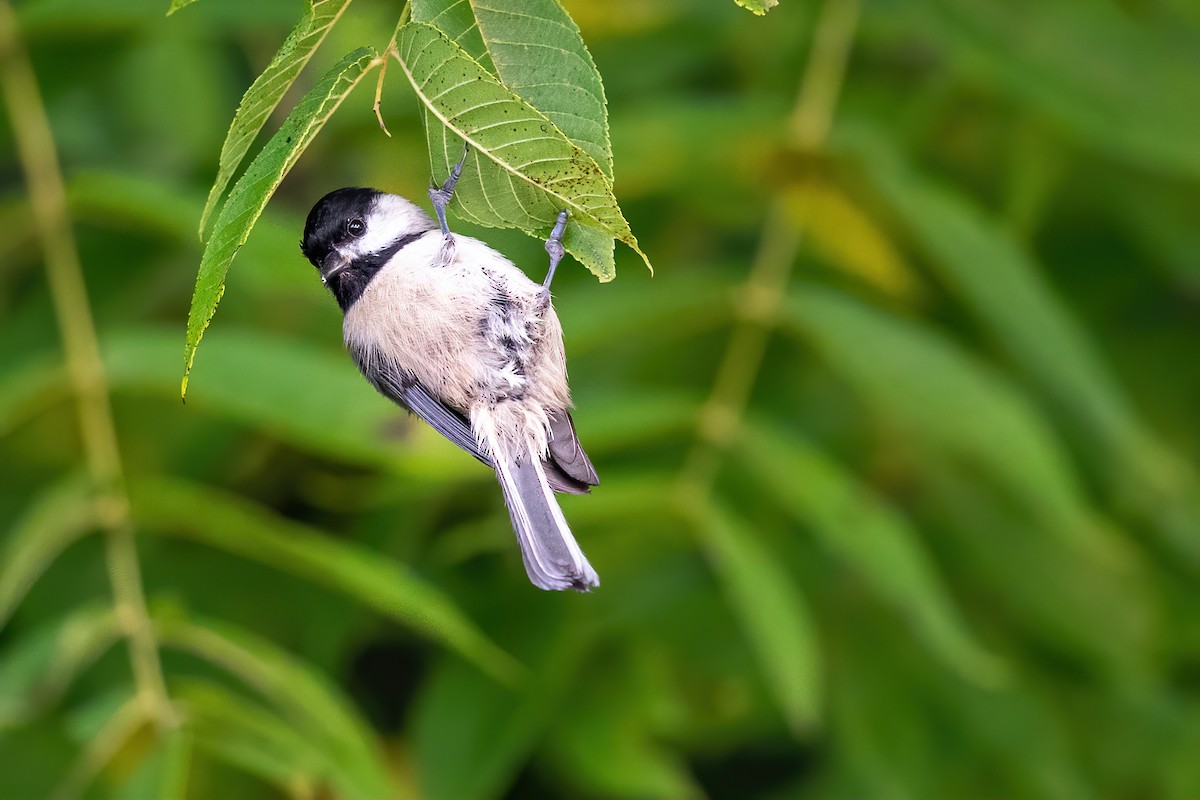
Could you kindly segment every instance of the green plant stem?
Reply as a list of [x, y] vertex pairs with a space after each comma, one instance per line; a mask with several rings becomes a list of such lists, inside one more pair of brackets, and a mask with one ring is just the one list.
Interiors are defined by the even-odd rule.
[[36, 231], [43, 252], [49, 286], [64, 350], [69, 378], [76, 403], [83, 448], [90, 479], [94, 485], [98, 519], [106, 534], [106, 559], [117, 617], [127, 640], [140, 703], [144, 704], [147, 715], [161, 725], [171, 724], [175, 717], [167, 696], [154, 632], [147, 611], [115, 428], [108, 397], [107, 384], [78, 252], [69, 218], [64, 183], [54, 145], [54, 138], [30, 61], [23, 48], [10, 0], [0, 0], [0, 79], [20, 161], [26, 178]]
[[790, 119], [789, 132], [794, 147], [817, 150], [823, 148], [827, 139], [843, 83], [848, 60], [861, 9], [861, 0], [826, 0], [815, 30], [810, 60], [801, 84], [799, 97]]
[[53, 800], [68, 800], [81, 796], [88, 785], [105, 766], [112, 762], [116, 755], [148, 721], [146, 707], [137, 699], [131, 699], [116, 710], [103, 727], [86, 745], [77, 761], [66, 773], [52, 796]]
[[[704, 500], [710, 492], [725, 452], [736, 438], [761, 366], [806, 228], [805, 191], [803, 184], [784, 188], [770, 201], [757, 253], [739, 297], [737, 321], [717, 373], [712, 392], [702, 412], [697, 440], [683, 467], [679, 480], [680, 502], [686, 507]], [[822, 7], [814, 34], [812, 50], [788, 127], [788, 144], [795, 149], [812, 153], [821, 150], [827, 142], [861, 8], [860, 0], [827, 0]], [[789, 195], [797, 193], [800, 201], [788, 211]]]

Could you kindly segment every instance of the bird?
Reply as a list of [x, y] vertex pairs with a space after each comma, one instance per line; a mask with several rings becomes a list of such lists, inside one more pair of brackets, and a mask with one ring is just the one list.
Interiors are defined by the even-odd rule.
[[437, 220], [407, 198], [369, 188], [341, 188], [324, 195], [308, 213], [301, 242], [302, 253], [316, 268], [343, 312], [343, 338], [347, 350], [366, 380], [391, 401], [422, 418], [447, 439], [495, 471], [530, 581], [540, 589], [590, 591], [600, 580], [571, 532], [554, 492], [585, 494], [600, 483], [594, 467], [579, 441], [572, 416], [562, 329], [549, 292], [555, 269], [565, 253], [561, 240], [570, 215], [562, 210], [545, 245], [551, 262], [544, 283], [538, 284], [496, 250], [480, 240], [451, 232], [444, 216], [469, 151], [465, 152], [444, 183], [429, 190]]

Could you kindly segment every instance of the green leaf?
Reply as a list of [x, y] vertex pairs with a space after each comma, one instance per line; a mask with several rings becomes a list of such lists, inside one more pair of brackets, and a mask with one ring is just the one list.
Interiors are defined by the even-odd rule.
[[[372, 390], [344, 354], [252, 331], [229, 329], [208, 334], [205, 345], [210, 355], [201, 369], [206, 379], [191, 390], [186, 412], [196, 411], [233, 419], [302, 448], [345, 461], [372, 465], [427, 482], [491, 480], [491, 472], [445, 441], [422, 421], [411, 417]], [[590, 454], [640, 448], [644, 442], [683, 431], [693, 418], [695, 403], [677, 393], [658, 392], [610, 402], [606, 394], [588, 402], [576, 417]], [[111, 388], [119, 392], [174, 397], [177, 389], [177, 335], [169, 330], [141, 327], [108, 336], [102, 346]], [[40, 395], [51, 393], [53, 386], [45, 384], [35, 388]], [[62, 380], [61, 375], [46, 372], [43, 381]], [[338, 407], [342, 413], [330, 416], [330, 407]], [[673, 303], [663, 302], [664, 309], [676, 308]]]
[[68, 0], [42, 0], [38, 2], [25, 2], [14, 4], [19, 16], [19, 29], [25, 41], [35, 41], [51, 37], [67, 37], [139, 30], [159, 22], [163, 16], [158, 3], [150, 3], [143, 0], [113, 0], [103, 3], [79, 3]]
[[97, 223], [109, 228], [132, 231], [143, 236], [149, 233], [180, 240], [190, 239], [194, 232], [194, 220], [199, 197], [174, 185], [164, 183], [159, 176], [138, 175], [127, 172], [94, 169], [74, 173], [68, 185], [68, 199], [73, 217], [77, 220]]
[[[525, 0], [519, 7], [493, 6], [474, 0], [453, 3], [446, 0], [413, 0], [412, 21], [434, 25], [515, 94], [546, 116], [567, 139], [587, 152], [612, 181], [613, 171], [606, 102], [601, 77], [576, 25], [557, 0]], [[457, 154], [453, 160], [433, 164], [438, 172], [445, 174], [457, 160]]]
[[[236, 112], [221, 151], [217, 176], [209, 192], [200, 221], [200, 235], [202, 240], [210, 217], [224, 193], [225, 189], [262, 127], [348, 5], [351, 0], [309, 0], [304, 16], [288, 36], [273, 59], [245, 93]], [[195, 0], [174, 0], [169, 14]]]
[[558, 622], [552, 615], [563, 608], [542, 603], [527, 609], [519, 623], [528, 627], [519, 633], [518, 651], [531, 668], [531, 676], [518, 687], [502, 686], [456, 660], [444, 660], [423, 684], [409, 717], [410, 740], [421, 789], [421, 796], [433, 800], [479, 800], [502, 797], [548, 725], [562, 710], [570, 697], [569, 691], [588, 652], [578, 624]]
[[171, 0], [171, 2], [167, 14], [169, 16], [197, 1], [198, 0]]
[[966, 73], [985, 75], [1013, 95], [1065, 128], [1075, 140], [1112, 155], [1154, 168], [1167, 175], [1184, 174], [1200, 178], [1200, 83], [1195, 77], [1200, 66], [1193, 39], [1161, 17], [1157, 21], [1137, 15], [1117, 5], [1102, 3], [1081, 5], [1024, 0], [1002, 4], [973, 0], [910, 5], [924, 31], [947, 45], [953, 58]]
[[[512, 180], [511, 173], [491, 161], [468, 157], [454, 195], [454, 208], [465, 221], [485, 227], [504, 228], [515, 225], [513, 220], [523, 221], [515, 227], [539, 239], [545, 239], [553, 228], [554, 218], [547, 221], [543, 218], [552, 211], [555, 216], [562, 204], [547, 204], [546, 195], [532, 185]], [[589, 224], [568, 224], [563, 239], [564, 248], [582, 264], [605, 282], [615, 277], [615, 239], [609, 232]], [[431, 159], [432, 175], [447, 174], [462, 156], [462, 142], [447, 127], [426, 114], [425, 126]], [[536, 216], [531, 216], [531, 210], [541, 207]]]
[[0, 438], [17, 427], [23, 420], [52, 404], [56, 394], [64, 396], [68, 393], [66, 371], [58, 354], [46, 357], [32, 356], [0, 374]]
[[894, 243], [873, 219], [836, 183], [807, 177], [803, 183], [782, 194], [784, 211], [810, 239], [812, 248], [829, 264], [901, 301], [910, 301], [920, 296], [921, 286], [919, 280]]
[[[429, 23], [444, 33], [502, 84], [548, 118], [569, 141], [589, 154], [611, 182], [613, 177], [606, 104], [601, 78], [574, 22], [556, 0], [535, 0], [521, 5], [519, 12], [469, 1], [419, 0], [413, 4], [413, 22]], [[469, 158], [455, 195], [455, 209], [468, 221], [491, 227], [509, 227], [513, 212], [497, 213], [495, 186], [505, 195], [512, 185], [506, 172], [494, 162]], [[597, 275], [615, 275], [613, 236], [596, 227], [573, 225], [567, 228], [564, 246]], [[462, 155], [461, 139], [426, 113], [425, 124], [433, 175], [447, 175]], [[544, 239], [554, 219], [550, 219], [535, 234]], [[538, 202], [537, 192], [528, 192], [530, 203]]]
[[973, 475], [948, 464], [926, 463], [922, 470], [932, 527], [957, 533], [942, 538], [940, 554], [955, 566], [955, 580], [970, 589], [978, 607], [1017, 626], [1025, 636], [1048, 644], [1077, 663], [1084, 663], [1108, 681], [1139, 681], [1151, 671], [1161, 624], [1155, 621], [1160, 613], [1156, 595], [1162, 589], [1149, 571], [1135, 570], [1072, 547], [1060, 537], [1048, 535], [1041, 525], [1031, 525], [1028, 516]]
[[160, 642], [165, 646], [190, 652], [226, 671], [260, 693], [277, 707], [315, 748], [340, 767], [353, 787], [346, 792], [347, 797], [392, 797], [396, 792], [367, 723], [354, 710], [352, 705], [322, 673], [267, 642], [245, 631], [220, 623], [188, 620], [171, 610], [159, 608], [152, 612]]
[[325, 536], [317, 530], [288, 520], [229, 493], [173, 479], [141, 479], [131, 485], [131, 498], [135, 520], [150, 531], [183, 536], [279, 568], [345, 593], [456, 652], [499, 681], [510, 681], [523, 672], [519, 664], [480, 631], [448, 596], [404, 566], [367, 549]]
[[740, 622], [768, 686], [794, 735], [800, 737], [817, 724], [820, 713], [822, 686], [820, 651], [814, 623], [807, 604], [793, 578], [748, 524], [718, 504], [699, 501], [687, 508], [696, 533], [727, 600]]
[[1116, 555], [1121, 540], [1114, 540], [1085, 500], [1077, 478], [1051, 428], [1014, 386], [958, 348], [951, 340], [904, 320], [873, 309], [843, 295], [812, 285], [800, 285], [786, 303], [786, 325], [813, 345], [868, 403], [917, 443], [977, 467], [1045, 521], [1047, 528], [1079, 546]]
[[188, 725], [194, 732], [196, 747], [209, 755], [254, 775], [293, 795], [310, 796], [327, 783], [340, 797], [357, 797], [358, 781], [300, 730], [259, 703], [214, 683], [197, 680], [180, 680], [175, 695], [186, 710]]
[[91, 605], [79, 609], [60, 619], [24, 634], [9, 645], [0, 661], [0, 731], [23, 724], [60, 698], [76, 677], [85, 670], [117, 641], [121, 634], [114, 611], [107, 605]]
[[778, 0], [734, 0], [737, 5], [750, 11], [756, 15], [760, 16], [764, 15], [770, 10], [778, 5]]
[[82, 708], [74, 713], [67, 724], [83, 747], [77, 759], [63, 775], [53, 796], [60, 798], [80, 796], [103, 769], [112, 763], [118, 755], [150, 721], [145, 704], [130, 687], [123, 687], [91, 698]]
[[1083, 447], [1101, 447], [1112, 493], [1148, 519], [1172, 547], [1194, 564], [1200, 563], [1200, 479], [1192, 468], [1148, 431], [1106, 366], [1097, 346], [1043, 279], [1039, 265], [998, 224], [985, 218], [969, 199], [923, 178], [905, 167], [893, 151], [876, 138], [855, 138], [853, 148], [866, 164], [873, 184], [931, 257], [931, 263], [949, 287], [959, 295], [1024, 372], [1031, 376], [1052, 396], [1066, 421], [1081, 428]]
[[[402, 418], [402, 412], [370, 390], [345, 354], [335, 351], [319, 350], [300, 343], [247, 331], [229, 330], [216, 332], [207, 339], [212, 358], [203, 365], [207, 379], [190, 393], [188, 409], [214, 412], [239, 420], [277, 437], [315, 451], [367, 463], [395, 466], [415, 445], [385, 434]], [[104, 344], [105, 363], [111, 384], [117, 389], [175, 393], [177, 337], [165, 330], [141, 328], [108, 337]], [[327, 409], [337, 407], [344, 413], [330, 416]]]
[[856, 478], [810, 444], [773, 427], [758, 425], [748, 428], [740, 451], [751, 473], [791, 517], [808, 527], [827, 547], [856, 569], [884, 600], [897, 608], [936, 654], [965, 677], [983, 686], [993, 686], [1004, 677], [1004, 668], [973, 639], [907, 518], [868, 491]]
[[186, 396], [188, 378], [198, 345], [219, 303], [230, 264], [275, 190], [323, 125], [367, 71], [378, 63], [374, 51], [368, 48], [360, 48], [344, 58], [332, 69], [298, 103], [280, 129], [258, 155], [235, 185], [220, 213], [203, 255], [189, 313], [185, 350], [185, 364], [180, 394]]
[[[564, 246], [581, 259], [577, 236], [596, 236], [575, 231], [590, 226], [629, 245], [650, 265], [620, 212], [608, 177], [593, 157], [570, 141], [546, 116], [513, 93], [437, 28], [421, 23], [410, 23], [401, 30], [397, 43], [400, 63], [427, 111], [427, 123], [436, 120], [472, 146], [475, 160], [485, 158], [499, 167], [503, 182], [478, 175], [479, 185], [460, 182], [462, 207], [470, 214], [544, 238], [559, 211], [566, 207], [572, 214], [573, 224], [568, 226]], [[441, 157], [456, 161], [462, 149], [443, 142]], [[599, 263], [584, 264], [604, 281], [614, 276]]]
[[0, 630], [5, 625], [15, 609], [33, 585], [59, 554], [75, 541], [94, 528], [97, 523], [97, 513], [89, 483], [82, 477], [76, 476], [60, 484], [52, 486], [35, 499], [23, 518], [16, 523], [7, 538], [0, 567]]
[[114, 800], [146, 800], [153, 797], [162, 800], [184, 800], [188, 795], [187, 789], [192, 759], [193, 745], [192, 721], [189, 717], [187, 724], [159, 733], [153, 749], [145, 755], [132, 774], [122, 781], [113, 794]]
[[676, 800], [703, 797], [702, 793], [689, 773], [682, 756], [656, 741], [650, 728], [651, 707], [661, 702], [661, 686], [639, 687], [636, 673], [606, 665], [586, 674], [573, 704], [573, 713], [559, 718], [547, 736], [547, 743], [563, 781], [580, 792], [599, 797]]

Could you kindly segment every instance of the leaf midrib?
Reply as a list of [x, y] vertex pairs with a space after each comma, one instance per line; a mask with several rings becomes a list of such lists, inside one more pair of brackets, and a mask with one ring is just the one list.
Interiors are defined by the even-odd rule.
[[[532, 186], [542, 190], [565, 203], [568, 207], [573, 208], [611, 233], [613, 229], [587, 208], [571, 200], [560, 193], [535, 182], [519, 172], [512, 166], [494, 157], [490, 150], [483, 147], [472, 137], [462, 132], [438, 109], [432, 105], [432, 101], [422, 88], [418, 89], [426, 98], [426, 108], [447, 127], [511, 175]], [[586, 152], [572, 143], [550, 119], [543, 115], [539, 117], [531, 117], [526, 121], [545, 122], [558, 132], [562, 139], [575, 153], [591, 158]], [[421, 86], [403, 59], [396, 54], [396, 59], [414, 87]], [[600, 181], [611, 191], [612, 187], [602, 169], [599, 170]], [[464, 51], [462, 56], [483, 69], [479, 63]], [[570, 163], [570, 158], [556, 158], [555, 160]], [[437, 68], [449, 63], [450, 59], [444, 59]], [[466, 81], [453, 88], [469, 85], [472, 81]], [[544, 137], [553, 141], [556, 137]], [[581, 196], [603, 196], [594, 194]], [[503, 84], [496, 84], [503, 89]], [[520, 99], [514, 96], [513, 100]]]

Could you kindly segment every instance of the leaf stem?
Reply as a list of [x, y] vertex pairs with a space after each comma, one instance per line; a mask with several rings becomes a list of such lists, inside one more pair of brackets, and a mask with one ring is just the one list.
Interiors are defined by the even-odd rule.
[[85, 459], [96, 497], [99, 522], [106, 533], [106, 558], [116, 613], [127, 640], [139, 701], [152, 719], [163, 726], [174, 724], [174, 713], [167, 696], [156, 642], [146, 607], [117, 437], [108, 396], [106, 379], [79, 257], [68, 213], [66, 195], [51, 128], [33, 69], [18, 34], [16, 17], [8, 0], [0, 0], [0, 83], [12, 125], [19, 160], [25, 174], [37, 234], [43, 252], [49, 286], [64, 350], [69, 378], [75, 397]]
[[[681, 471], [678, 489], [680, 503], [688, 505], [708, 497], [726, 450], [735, 441], [761, 366], [807, 225], [807, 192], [803, 184], [785, 187], [770, 202], [754, 262], [740, 292], [735, 326], [716, 376], [712, 392], [702, 412], [696, 442]], [[827, 142], [861, 8], [861, 0], [826, 0], [821, 10], [814, 35], [811, 54], [788, 126], [788, 142], [795, 149], [819, 151]]]
[[411, 4], [406, 0], [400, 14], [397, 25], [389, 42], [379, 57], [380, 71], [375, 92], [373, 108], [377, 121], [382, 130], [390, 139], [391, 135], [383, 119], [381, 111], [382, 92], [390, 57], [396, 54], [396, 41], [400, 31], [409, 20], [411, 12]]

